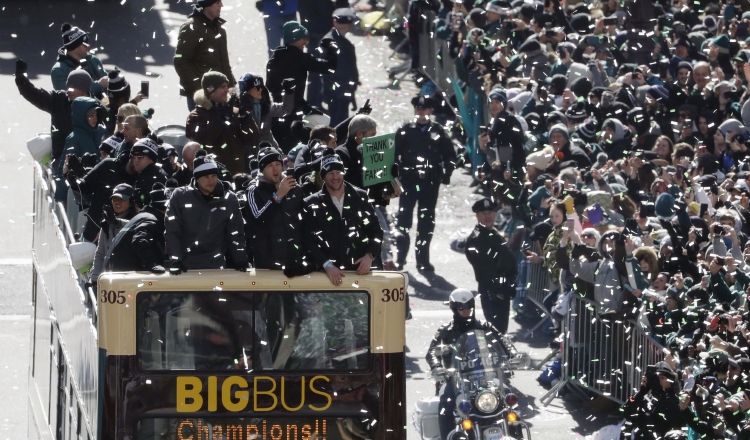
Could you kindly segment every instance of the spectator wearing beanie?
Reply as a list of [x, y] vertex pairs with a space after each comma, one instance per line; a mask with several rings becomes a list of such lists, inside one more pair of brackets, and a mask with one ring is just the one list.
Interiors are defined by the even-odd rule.
[[88, 34], [84, 31], [65, 22], [61, 27], [63, 45], [58, 51], [58, 58], [51, 71], [53, 89], [65, 91], [68, 87], [68, 78], [71, 72], [80, 68], [87, 72], [90, 76], [91, 81], [89, 87], [84, 90], [99, 98], [103, 96], [103, 90], [107, 87], [108, 81], [107, 74], [100, 60], [94, 55], [89, 54]]
[[732, 78], [735, 74], [734, 66], [732, 65], [730, 53], [730, 41], [727, 35], [722, 34], [710, 40], [710, 46], [708, 54], [709, 61], [712, 66], [718, 66], [724, 74], [724, 78]]
[[[126, 104], [131, 104], [137, 106], [143, 98], [140, 90], [135, 97], [131, 100], [131, 88], [129, 83], [125, 77], [121, 75], [121, 71], [115, 66], [108, 74], [109, 81], [106, 93], [109, 100], [108, 107], [108, 111], [109, 115], [105, 125], [110, 133], [114, 133], [116, 130], [117, 118], [120, 107]], [[141, 112], [145, 117], [149, 118], [153, 113], [153, 109], [149, 112]]]
[[91, 76], [85, 71], [80, 69], [74, 70], [68, 75], [67, 84], [64, 90], [54, 90], [50, 91], [35, 87], [27, 77], [27, 63], [20, 58], [16, 61], [15, 82], [21, 96], [37, 108], [50, 114], [51, 119], [52, 159], [59, 160], [63, 152], [66, 138], [73, 130], [71, 107], [73, 100], [79, 97], [86, 97], [90, 95]]
[[187, 20], [180, 26], [174, 60], [174, 66], [180, 80], [180, 95], [187, 98], [188, 109], [192, 111], [195, 106], [194, 95], [202, 86], [202, 77], [208, 72], [217, 72], [225, 75], [229, 87], [234, 87], [236, 83], [229, 60], [227, 45], [227, 35], [223, 25], [226, 21], [220, 18], [222, 4], [221, 0], [198, 0]]
[[186, 136], [191, 140], [199, 143], [209, 150], [232, 174], [246, 172], [245, 150], [254, 153], [253, 149], [258, 145], [259, 130], [251, 114], [249, 109], [236, 110], [229, 102], [228, 86], [230, 82], [225, 75], [219, 72], [207, 72], [201, 82], [202, 88], [195, 93], [196, 108], [188, 115], [186, 126]]
[[[525, 140], [522, 127], [519, 121], [508, 113], [506, 109], [507, 105], [507, 95], [505, 89], [499, 86], [497, 86], [490, 91], [488, 97], [490, 101], [489, 108], [493, 122], [487, 135], [479, 136], [478, 142], [481, 149], [491, 148], [498, 149], [500, 156], [506, 160], [509, 156], [514, 175], [519, 176], [523, 175], [523, 168], [525, 164], [525, 153], [524, 148]], [[506, 154], [510, 151], [510, 155]]]
[[591, 162], [586, 152], [570, 143], [570, 136], [568, 132], [567, 127], [561, 124], [555, 124], [549, 131], [550, 144], [555, 151], [554, 159], [548, 168], [556, 171], [560, 171], [560, 165], [566, 162], [572, 161], [576, 163], [577, 167], [584, 168], [591, 166]]
[[[305, 108], [306, 102], [304, 98], [308, 76], [308, 72], [312, 72], [326, 75], [337, 70], [338, 62], [338, 48], [333, 39], [327, 38], [321, 40], [320, 49], [322, 53], [303, 52], [309, 41], [309, 35], [307, 29], [296, 21], [289, 21], [283, 25], [284, 45], [275, 49], [266, 66], [266, 84], [274, 102], [282, 102], [282, 81], [287, 78], [294, 79], [295, 112]], [[285, 150], [282, 145], [282, 150], [287, 151], [292, 147]]]
[[283, 270], [290, 276], [305, 273], [304, 266], [311, 267], [303, 264], [303, 255], [299, 245], [302, 241], [300, 230], [301, 217], [304, 194], [294, 177], [285, 175], [283, 171], [283, 154], [270, 146], [260, 149], [258, 156], [258, 177], [247, 190], [247, 205], [245, 209], [246, 229], [246, 236], [249, 251], [253, 257], [253, 267], [260, 269]]
[[[179, 275], [182, 271], [200, 269], [222, 269], [233, 268], [240, 271], [247, 271], [249, 266], [245, 247], [244, 224], [238, 200], [228, 183], [218, 179], [219, 167], [210, 156], [196, 154], [193, 165], [193, 182], [188, 186], [176, 188], [170, 199], [166, 215], [166, 245], [171, 274]], [[228, 255], [229, 261], [224, 257]]]
[[[318, 6], [316, 9], [324, 10], [330, 6], [330, 0], [327, 5], [320, 5], [314, 0], [285, 0], [283, 3], [276, 0], [262, 0], [257, 3], [260, 7], [260, 11], [263, 15], [264, 25], [267, 39], [268, 53], [268, 57], [271, 58], [274, 50], [286, 44], [284, 37], [283, 28], [284, 24], [296, 19], [298, 8], [303, 22], [309, 22], [314, 20], [325, 21], [326, 25], [330, 26], [330, 14], [324, 17], [314, 17], [310, 15], [310, 6], [314, 5]], [[321, 37], [326, 31], [322, 31], [318, 35], [315, 43], [319, 42]], [[304, 9], [303, 6], [309, 6]]]
[[158, 152], [159, 144], [150, 138], [143, 138], [136, 141], [130, 151], [130, 156], [137, 175], [134, 185], [135, 194], [134, 201], [139, 208], [149, 204], [149, 195], [154, 183], [159, 183], [164, 184], [169, 176], [166, 173], [158, 163], [159, 159]]

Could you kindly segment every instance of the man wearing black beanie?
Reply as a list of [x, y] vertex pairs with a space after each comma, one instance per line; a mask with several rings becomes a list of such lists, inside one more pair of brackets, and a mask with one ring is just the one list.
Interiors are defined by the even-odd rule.
[[198, 269], [225, 269], [231, 267], [239, 271], [247, 271], [249, 266], [245, 245], [244, 225], [239, 203], [228, 182], [218, 180], [219, 168], [215, 161], [207, 155], [196, 153], [193, 165], [194, 178], [190, 185], [175, 189], [170, 199], [166, 216], [166, 242], [171, 274], [178, 275], [184, 271]]
[[64, 23], [61, 27], [63, 45], [58, 51], [58, 58], [51, 71], [51, 78], [54, 90], [68, 90], [67, 82], [69, 73], [79, 68], [88, 72], [93, 81], [90, 88], [91, 93], [98, 98], [102, 98], [104, 89], [108, 87], [108, 78], [101, 61], [94, 55], [89, 54], [89, 40], [86, 32], [68, 23]]

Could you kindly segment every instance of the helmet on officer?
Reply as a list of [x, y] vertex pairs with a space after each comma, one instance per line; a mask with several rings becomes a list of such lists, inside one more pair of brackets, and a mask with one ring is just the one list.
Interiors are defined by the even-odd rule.
[[[458, 288], [450, 293], [449, 301], [450, 307], [453, 312], [454, 321], [458, 324], [468, 324], [474, 321], [474, 317], [475, 301], [472, 292], [464, 288]], [[469, 317], [465, 317], [460, 314], [460, 310], [471, 310], [471, 314]]]

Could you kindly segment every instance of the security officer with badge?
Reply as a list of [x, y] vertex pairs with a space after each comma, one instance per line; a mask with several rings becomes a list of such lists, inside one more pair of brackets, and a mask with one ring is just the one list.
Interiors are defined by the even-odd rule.
[[451, 139], [441, 125], [431, 120], [434, 102], [430, 96], [417, 96], [410, 101], [414, 107], [415, 115], [414, 121], [403, 126], [397, 130], [395, 138], [395, 156], [400, 168], [400, 175], [403, 191], [399, 201], [399, 210], [396, 220], [397, 269], [403, 269], [410, 244], [409, 232], [412, 226], [414, 209], [418, 203], [417, 235], [415, 248], [416, 252], [416, 264], [419, 272], [434, 272], [434, 268], [430, 263], [429, 249], [435, 225], [435, 210], [441, 183], [448, 185], [455, 166], [456, 156]]
[[496, 214], [496, 207], [492, 200], [487, 197], [474, 203], [472, 210], [476, 215], [478, 223], [466, 241], [466, 256], [474, 270], [483, 311], [486, 319], [498, 329], [503, 334], [507, 333], [511, 300], [515, 295], [515, 283], [518, 275], [515, 256], [506, 243], [505, 239], [494, 226]]

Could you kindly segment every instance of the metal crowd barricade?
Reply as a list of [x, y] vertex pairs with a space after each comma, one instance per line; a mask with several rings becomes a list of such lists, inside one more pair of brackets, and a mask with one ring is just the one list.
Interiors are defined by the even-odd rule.
[[541, 400], [545, 407], [565, 387], [589, 400], [584, 391], [590, 391], [622, 404], [631, 396], [639, 385], [647, 365], [652, 365], [664, 359], [663, 347], [638, 328], [634, 321], [618, 319], [615, 314], [598, 314], [594, 302], [574, 294], [569, 303], [569, 310], [563, 322], [562, 364], [562, 378]]
[[[526, 301], [531, 301], [535, 306], [539, 308], [542, 313], [541, 320], [530, 329], [519, 336], [524, 339], [529, 337], [550, 319], [550, 311], [544, 306], [543, 302], [546, 296], [554, 289], [549, 276], [549, 271], [544, 267], [542, 263], [529, 263], [529, 270], [528, 293], [526, 297]], [[535, 242], [531, 250], [539, 255], [541, 252], [541, 246]]]

